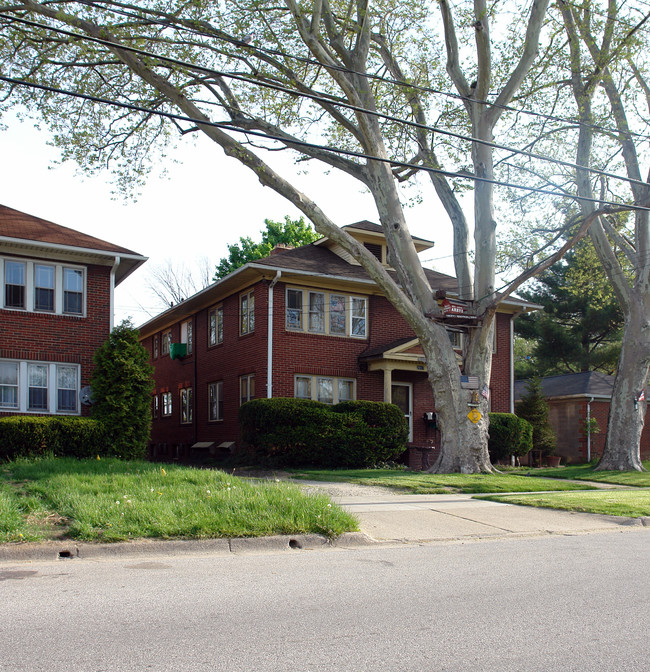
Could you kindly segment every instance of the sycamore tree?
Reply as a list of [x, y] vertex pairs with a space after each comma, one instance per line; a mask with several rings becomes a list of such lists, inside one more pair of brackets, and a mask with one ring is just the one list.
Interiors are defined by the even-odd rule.
[[[560, 211], [579, 213], [594, 220], [589, 233], [596, 254], [622, 315], [622, 339], [611, 403], [605, 447], [598, 469], [643, 470], [640, 458], [640, 440], [646, 413], [645, 390], [650, 370], [650, 186], [648, 179], [647, 139], [650, 128], [650, 83], [647, 79], [650, 13], [624, 3], [584, 0], [577, 4], [561, 0], [550, 14], [548, 50], [538, 64], [531, 85], [520, 92], [524, 102], [553, 106], [554, 117], [541, 117], [520, 126], [519, 131], [537, 152], [554, 151], [557, 158], [568, 162], [555, 171], [539, 170], [539, 166], [528, 165], [529, 173], [540, 187], [554, 185], [572, 200], [556, 198], [552, 205]], [[526, 232], [535, 246], [542, 235], [544, 212], [536, 220], [532, 212], [544, 210], [531, 199], [519, 199], [519, 205], [525, 221], [536, 224]], [[520, 251], [520, 258], [533, 257], [531, 251]], [[544, 66], [551, 61], [557, 65], [553, 70]], [[609, 214], [602, 213], [605, 205], [610, 208]], [[521, 238], [521, 227], [518, 223], [517, 236]]]
[[[338, 243], [358, 261], [411, 326], [424, 351], [441, 433], [441, 455], [433, 469], [440, 472], [479, 472], [492, 470], [487, 449], [488, 401], [481, 396], [478, 422], [468, 421], [470, 392], [461, 388], [459, 366], [445, 328], [442, 311], [425, 276], [408, 229], [407, 185], [415, 181], [424, 198], [437, 198], [447, 212], [447, 220], [432, 215], [430, 239], [437, 239], [440, 226], [452, 226], [459, 296], [468, 302], [467, 316], [474, 319], [462, 357], [462, 372], [478, 377], [480, 388], [490, 383], [494, 319], [498, 305], [527, 278], [556, 261], [571, 242], [500, 289], [496, 287], [497, 216], [494, 203], [497, 184], [512, 175], [495, 160], [495, 152], [515, 136], [503, 120], [520, 116], [510, 106], [538, 57], [549, 0], [533, 0], [524, 12], [484, 0], [433, 3], [422, 0], [282, 0], [278, 1], [144, 0], [134, 3], [105, 0], [43, 2], [7, 0], [0, 10], [0, 59], [3, 63], [2, 106], [24, 105], [50, 127], [64, 158], [72, 158], [89, 171], [112, 167], [122, 188], [144, 178], [148, 164], [163, 151], [168, 151], [187, 134], [201, 133], [256, 174], [261, 184], [281, 194], [310, 220], [318, 233]], [[264, 160], [265, 150], [292, 151], [302, 168], [314, 162], [347, 175], [371, 194], [387, 239], [394, 275], [332, 220], [325, 210]], [[596, 214], [588, 214], [575, 235], [582, 236]]]

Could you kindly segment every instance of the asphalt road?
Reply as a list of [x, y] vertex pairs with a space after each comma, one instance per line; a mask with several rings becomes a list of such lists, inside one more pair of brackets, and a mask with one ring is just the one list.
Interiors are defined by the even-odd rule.
[[644, 671], [648, 670], [650, 581], [647, 564], [650, 539], [645, 530], [621, 532], [339, 550], [295, 550], [258, 555], [176, 556], [164, 555], [95, 560], [81, 559], [0, 564], [0, 669], [9, 672], [116, 672], [221, 670], [236, 671], [457, 671]]

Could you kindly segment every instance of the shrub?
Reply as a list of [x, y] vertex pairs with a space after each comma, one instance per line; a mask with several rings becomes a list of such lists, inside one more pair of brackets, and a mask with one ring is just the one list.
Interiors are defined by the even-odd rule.
[[539, 378], [531, 378], [528, 383], [526, 392], [516, 406], [515, 411], [518, 416], [529, 421], [533, 428], [533, 449], [539, 450], [548, 455], [554, 453], [556, 446], [556, 437], [549, 420], [549, 408], [548, 403], [542, 393], [541, 382]]
[[531, 424], [526, 420], [514, 414], [493, 412], [489, 414], [489, 433], [488, 448], [492, 462], [504, 460], [512, 455], [520, 457], [526, 455], [532, 448], [532, 441], [533, 429]]
[[45, 417], [14, 416], [0, 419], [0, 459], [13, 459], [19, 457], [36, 457], [48, 454], [81, 458], [109, 454], [109, 447], [104, 427], [101, 423], [89, 418], [69, 417]]
[[107, 340], [96, 352], [94, 358], [95, 368], [92, 375], [93, 401], [92, 416], [104, 425], [111, 447], [111, 455], [125, 459], [139, 459], [145, 456], [151, 429], [151, 396], [154, 386], [152, 375], [153, 368], [149, 363], [149, 353], [138, 341], [138, 332], [128, 321], [124, 321], [112, 331]]
[[396, 406], [374, 402], [346, 402], [333, 406], [314, 401], [289, 398], [254, 399], [240, 407], [239, 416], [243, 440], [253, 447], [257, 458], [281, 466], [316, 466], [328, 468], [337, 468], [367, 467], [396, 457], [404, 451], [408, 432], [403, 415]]

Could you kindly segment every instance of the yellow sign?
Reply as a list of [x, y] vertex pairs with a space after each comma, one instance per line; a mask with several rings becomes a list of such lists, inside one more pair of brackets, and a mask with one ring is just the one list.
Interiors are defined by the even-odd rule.
[[481, 420], [482, 416], [482, 415], [476, 408], [472, 408], [470, 412], [469, 412], [467, 416], [470, 421], [475, 424], [479, 422]]

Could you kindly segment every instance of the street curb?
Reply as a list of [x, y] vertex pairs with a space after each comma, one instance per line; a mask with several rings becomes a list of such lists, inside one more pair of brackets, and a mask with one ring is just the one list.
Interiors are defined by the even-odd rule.
[[298, 535], [280, 535], [264, 537], [193, 540], [138, 540], [108, 544], [78, 543], [71, 541], [32, 543], [0, 544], [0, 562], [25, 562], [84, 559], [119, 558], [153, 555], [187, 555], [206, 554], [220, 556], [304, 550], [319, 550], [329, 548], [350, 548], [376, 545], [379, 543], [363, 533], [346, 533], [334, 539], [314, 534]]

